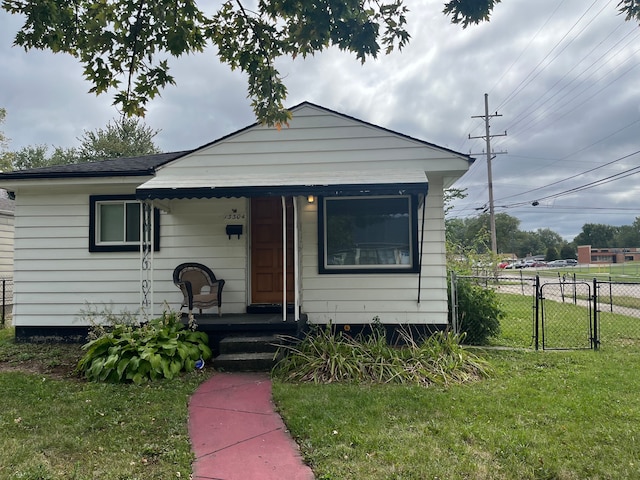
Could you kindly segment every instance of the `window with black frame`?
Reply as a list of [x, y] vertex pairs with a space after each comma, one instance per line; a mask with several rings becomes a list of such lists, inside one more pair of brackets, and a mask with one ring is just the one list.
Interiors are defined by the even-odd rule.
[[350, 197], [324, 197], [320, 203], [319, 219], [320, 247], [320, 273], [346, 273], [359, 272], [378, 273], [401, 272], [416, 272], [418, 267], [416, 249], [417, 242], [416, 205], [414, 197], [408, 195], [402, 196]]
[[[131, 195], [102, 195], [90, 197], [90, 203], [89, 250], [93, 252], [106, 251], [136, 251], [140, 249], [141, 214], [141, 203]], [[154, 208], [154, 222], [155, 226], [154, 245], [154, 250], [159, 251], [159, 211]]]

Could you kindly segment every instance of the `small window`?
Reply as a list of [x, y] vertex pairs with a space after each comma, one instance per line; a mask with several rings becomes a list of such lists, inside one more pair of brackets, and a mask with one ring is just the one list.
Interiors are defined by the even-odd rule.
[[416, 208], [415, 198], [411, 196], [380, 196], [378, 197], [325, 197], [319, 203], [319, 273], [402, 273], [418, 271]]
[[[89, 234], [90, 242], [89, 251], [138, 251], [140, 247], [141, 213], [141, 203], [132, 196], [91, 196], [90, 201], [90, 230]], [[159, 211], [154, 208], [154, 250], [159, 250]]]

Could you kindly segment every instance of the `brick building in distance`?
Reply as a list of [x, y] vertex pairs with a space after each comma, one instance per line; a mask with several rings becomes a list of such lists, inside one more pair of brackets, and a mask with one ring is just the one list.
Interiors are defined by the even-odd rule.
[[589, 245], [578, 246], [578, 264], [603, 264], [622, 263], [630, 261], [640, 261], [640, 250], [636, 248], [593, 248]]

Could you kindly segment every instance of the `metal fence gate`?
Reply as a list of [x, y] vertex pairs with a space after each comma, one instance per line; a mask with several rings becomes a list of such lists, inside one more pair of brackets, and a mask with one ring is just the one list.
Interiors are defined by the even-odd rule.
[[541, 345], [544, 350], [557, 349], [597, 349], [598, 345], [597, 336], [597, 302], [592, 285], [586, 282], [578, 281], [541, 281], [540, 277], [536, 277], [537, 295], [535, 312], [536, 324], [535, 332], [540, 332], [541, 338], [536, 338], [536, 346]]
[[530, 272], [517, 271], [490, 275], [458, 277], [452, 273], [450, 302], [451, 326], [454, 332], [459, 333], [457, 294], [459, 280], [464, 278], [485, 289], [490, 289], [502, 295], [509, 314], [501, 320], [501, 336], [490, 341], [494, 345], [520, 348], [551, 349], [598, 349], [603, 346], [616, 348], [640, 346], [640, 283], [612, 279], [578, 278], [576, 274], [559, 273], [555, 275], [526, 275]]

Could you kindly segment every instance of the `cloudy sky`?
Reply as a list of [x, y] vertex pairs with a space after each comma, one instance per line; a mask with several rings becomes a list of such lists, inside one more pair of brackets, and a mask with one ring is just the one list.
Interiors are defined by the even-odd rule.
[[[495, 213], [505, 212], [520, 219], [523, 231], [549, 227], [571, 241], [585, 223], [631, 224], [640, 212], [640, 29], [637, 22], [626, 22], [616, 11], [617, 0], [502, 0], [489, 22], [466, 29], [451, 24], [442, 13], [443, 0], [408, 0], [411, 43], [406, 49], [361, 65], [355, 58], [333, 49], [306, 60], [283, 60], [277, 64], [289, 87], [288, 106], [307, 101], [461, 152], [474, 154], [478, 160], [456, 186], [467, 189], [468, 198], [457, 202], [452, 217], [476, 216], [489, 206], [485, 140], [468, 138], [485, 135], [483, 118], [471, 118], [484, 115], [484, 94], [488, 94], [490, 114], [500, 114], [490, 120], [493, 136], [491, 147], [497, 154], [492, 162]], [[22, 21], [0, 10], [0, 106], [7, 109], [7, 119], [1, 128], [10, 139], [12, 151], [28, 145], [76, 146], [83, 131], [100, 128], [118, 115], [109, 94], [98, 97], [87, 93], [90, 86], [82, 77], [82, 67], [71, 57], [36, 51], [25, 52], [11, 44]], [[164, 152], [195, 148], [254, 122], [243, 75], [218, 62], [214, 49], [198, 55], [169, 61], [178, 85], [166, 89], [150, 106], [145, 122], [160, 132], [155, 141]]]

